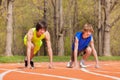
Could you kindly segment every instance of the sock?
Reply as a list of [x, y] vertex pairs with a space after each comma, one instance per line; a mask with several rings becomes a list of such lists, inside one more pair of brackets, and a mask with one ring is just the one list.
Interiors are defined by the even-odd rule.
[[34, 62], [32, 61], [30, 61], [31, 66], [34, 67]]
[[81, 59], [80, 63], [84, 64], [85, 61], [82, 59]]
[[[33, 68], [34, 66], [34, 62], [32, 61], [30, 61], [30, 64]], [[24, 60], [25, 64], [25, 67], [27, 67], [28, 63], [27, 64], [27, 60]]]
[[27, 67], [28, 63], [27, 65], [27, 60], [24, 60], [25, 64], [25, 67]]

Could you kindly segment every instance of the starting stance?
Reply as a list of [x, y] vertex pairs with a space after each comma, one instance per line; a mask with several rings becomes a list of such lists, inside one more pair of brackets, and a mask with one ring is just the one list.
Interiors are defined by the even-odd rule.
[[27, 33], [24, 38], [24, 44], [25, 44], [27, 48], [26, 52], [27, 50], [25, 60], [25, 67], [29, 68], [33, 68], [34, 67], [34, 63], [33, 63], [32, 59], [34, 56], [38, 51], [42, 45], [42, 40], [45, 39], [46, 40], [47, 48], [48, 53], [50, 61], [49, 66], [49, 68], [52, 68], [53, 67], [52, 62], [53, 54], [51, 46], [50, 35], [51, 34], [47, 31], [46, 24], [44, 21], [39, 22], [37, 23], [35, 28], [31, 28]]
[[[96, 63], [95, 67], [98, 68], [99, 67], [98, 62], [98, 58], [97, 53], [94, 46], [94, 42], [92, 34], [94, 31], [91, 24], [85, 24], [82, 31], [81, 32], [77, 32], [75, 35], [73, 44], [72, 45], [72, 49], [71, 60], [68, 62], [67, 67], [70, 67], [68, 68], [72, 67], [73, 61], [74, 63], [74, 68], [79, 68], [79, 66], [81, 67], [87, 67], [84, 63], [85, 60], [89, 57], [92, 52], [95, 58], [96, 62]], [[79, 53], [83, 52], [84, 52], [84, 54], [81, 60], [79, 65], [78, 64], [77, 58], [79, 54]]]

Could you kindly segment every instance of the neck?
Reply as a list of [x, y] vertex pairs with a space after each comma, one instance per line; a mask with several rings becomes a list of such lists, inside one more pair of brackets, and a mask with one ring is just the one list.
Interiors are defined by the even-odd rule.
[[82, 38], [85, 39], [89, 37], [87, 36], [86, 36], [83, 32]]
[[37, 37], [41, 37], [40, 36], [42, 35], [39, 35], [37, 32], [36, 35]]

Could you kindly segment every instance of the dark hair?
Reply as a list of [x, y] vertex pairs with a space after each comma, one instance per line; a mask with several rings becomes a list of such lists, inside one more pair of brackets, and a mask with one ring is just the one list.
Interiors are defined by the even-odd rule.
[[37, 21], [36, 27], [36, 31], [39, 31], [39, 29], [45, 29], [45, 32], [47, 28], [46, 23], [45, 21], [39, 21], [38, 23]]

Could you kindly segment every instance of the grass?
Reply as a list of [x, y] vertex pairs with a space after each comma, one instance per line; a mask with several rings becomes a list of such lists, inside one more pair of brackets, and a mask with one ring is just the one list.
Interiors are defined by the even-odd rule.
[[[20, 63], [24, 62], [24, 60], [25, 56], [12, 56], [6, 57], [8, 56], [0, 56], [0, 63]], [[120, 61], [120, 56], [113, 56], [105, 57], [107, 56], [103, 56], [98, 58], [100, 59], [98, 60], [103, 61]], [[53, 56], [53, 61], [56, 62], [66, 62], [70, 60], [70, 56]], [[35, 62], [48, 62], [49, 61], [49, 57], [47, 56], [35, 56], [34, 59]], [[88, 61], [93, 61], [94, 59], [93, 55], [92, 57], [91, 55], [88, 59]], [[78, 59], [79, 61], [81, 58], [81, 56], [79, 56]]]

